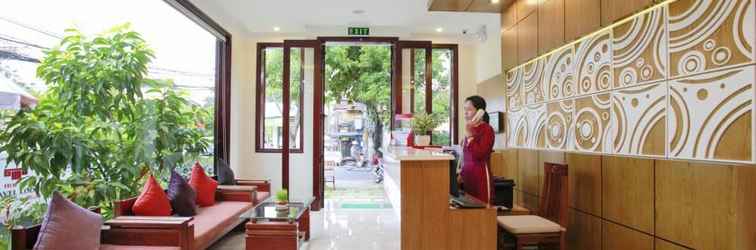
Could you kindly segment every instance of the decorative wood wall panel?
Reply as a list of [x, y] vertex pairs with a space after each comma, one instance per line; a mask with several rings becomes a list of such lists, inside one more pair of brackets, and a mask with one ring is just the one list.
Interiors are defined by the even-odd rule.
[[[754, 47], [756, 36], [756, 3], [752, 0], [681, 0], [660, 5], [574, 43], [507, 71], [507, 112], [511, 113], [508, 147], [537, 148], [634, 156], [648, 156], [675, 159], [695, 159], [734, 162], [756, 162], [756, 122], [753, 118], [756, 102]], [[593, 2], [588, 0], [565, 1], [565, 20], [586, 18]], [[605, 8], [617, 8], [622, 13], [629, 6], [645, 6], [647, 1], [630, 1], [626, 3], [617, 2]], [[583, 6], [579, 13], [569, 9]], [[545, 116], [545, 121], [533, 119]]]
[[[613, 56], [615, 84], [623, 87], [637, 85], [661, 80], [667, 77], [668, 44], [666, 28], [665, 8], [659, 8], [652, 11], [634, 18], [630, 21], [617, 26], [613, 28]], [[610, 1], [619, 3], [624, 1]]]
[[684, 76], [729, 66], [752, 63], [754, 58], [754, 0], [685, 0], [671, 3], [669, 7], [669, 17], [670, 39], [669, 43], [671, 72], [673, 77]]
[[611, 43], [612, 45], [611, 32], [605, 32], [581, 41], [576, 47], [576, 82], [579, 95], [586, 95], [608, 90], [613, 88], [612, 52]]
[[665, 141], [667, 97], [667, 89], [666, 84], [659, 83], [657, 84], [649, 85], [619, 90], [612, 94], [612, 100], [611, 119], [614, 125], [610, 134], [612, 136], [613, 152], [618, 154], [635, 155], [665, 156]]

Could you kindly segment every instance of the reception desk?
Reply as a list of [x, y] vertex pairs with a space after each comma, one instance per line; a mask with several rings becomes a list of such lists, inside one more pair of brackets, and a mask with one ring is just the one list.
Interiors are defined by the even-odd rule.
[[404, 147], [390, 147], [386, 152], [384, 159], [384, 188], [401, 223], [401, 246], [402, 250], [477, 249], [496, 249], [496, 209], [492, 207], [476, 209], [465, 209], [455, 208], [449, 205], [449, 164], [453, 157], [447, 154]]

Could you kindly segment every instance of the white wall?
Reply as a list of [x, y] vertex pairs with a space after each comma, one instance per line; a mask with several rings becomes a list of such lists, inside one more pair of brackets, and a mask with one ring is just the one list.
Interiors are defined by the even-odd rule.
[[[240, 178], [271, 179], [274, 192], [281, 188], [281, 155], [276, 153], [256, 153], [254, 149], [255, 114], [256, 72], [256, 43], [261, 42], [281, 42], [285, 39], [308, 39], [308, 37], [254, 36], [256, 37], [238, 38], [234, 37], [233, 44], [232, 59], [231, 144], [231, 166]], [[499, 74], [500, 65], [491, 66], [493, 61], [500, 61], [497, 43], [490, 40], [500, 40], [489, 38], [487, 43], [480, 43], [476, 41], [453, 39], [429, 36], [413, 36], [401, 38], [408, 40], [430, 40], [436, 43], [459, 43], [459, 91], [458, 95], [460, 102], [458, 109], [462, 109], [462, 100], [468, 96], [476, 94], [476, 86], [481, 76]], [[312, 192], [312, 134], [312, 117], [314, 104], [313, 100], [314, 90], [311, 83], [306, 84], [305, 97], [304, 136], [305, 134], [304, 154], [290, 154], [290, 191], [292, 197], [310, 196]], [[462, 115], [460, 113], [459, 127], [464, 128]], [[484, 63], [483, 67], [477, 66]]]

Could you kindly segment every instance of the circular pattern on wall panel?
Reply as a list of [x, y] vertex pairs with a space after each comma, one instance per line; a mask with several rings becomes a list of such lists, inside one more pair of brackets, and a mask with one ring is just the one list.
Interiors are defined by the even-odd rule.
[[601, 140], [601, 131], [604, 130], [600, 115], [595, 110], [588, 108], [579, 110], [576, 114], [575, 126], [576, 138], [576, 147], [580, 150], [591, 151], [595, 151], [598, 147]]

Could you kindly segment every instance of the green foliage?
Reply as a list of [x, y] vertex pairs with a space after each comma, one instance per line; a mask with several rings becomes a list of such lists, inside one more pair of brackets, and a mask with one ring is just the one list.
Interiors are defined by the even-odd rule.
[[411, 121], [411, 125], [413, 133], [420, 134], [425, 134], [432, 131], [434, 129], [440, 124], [440, 120], [437, 115], [433, 114], [428, 114], [424, 112], [420, 112], [422, 113], [417, 113], [413, 115], [413, 117]]
[[107, 217], [112, 201], [136, 195], [144, 176], [149, 172], [162, 177], [170, 169], [190, 162], [209, 147], [210, 140], [200, 125], [207, 111], [189, 102], [185, 93], [174, 90], [172, 82], [146, 79], [147, 67], [153, 57], [153, 52], [139, 34], [130, 30], [129, 25], [122, 25], [90, 39], [75, 29], [66, 30], [66, 35], [59, 45], [47, 51], [37, 70], [37, 75], [46, 82], [49, 88], [40, 98], [37, 107], [31, 110], [22, 110], [10, 118], [0, 133], [0, 150], [8, 154], [8, 160], [33, 173], [19, 183], [21, 189], [31, 188], [46, 199], [56, 189], [83, 207], [100, 206]]
[[289, 200], [288, 193], [287, 189], [283, 189], [276, 192], [276, 198], [275, 198], [277, 202], [286, 202]]
[[8, 196], [0, 199], [0, 211], [7, 215], [4, 224], [8, 229], [10, 229], [16, 226], [26, 226], [35, 225], [41, 223], [43, 216], [47, 209], [47, 205], [43, 199], [33, 199], [27, 196], [19, 197], [12, 197]]

